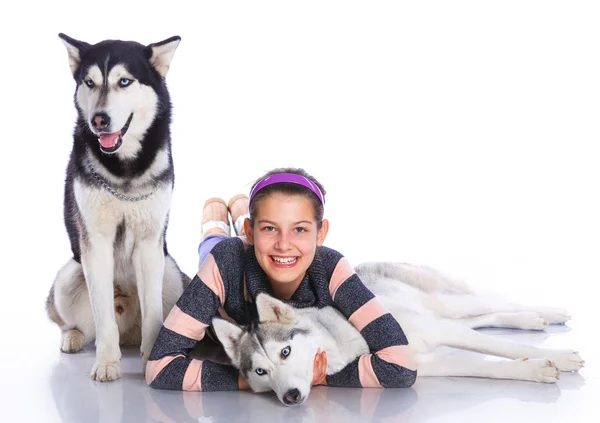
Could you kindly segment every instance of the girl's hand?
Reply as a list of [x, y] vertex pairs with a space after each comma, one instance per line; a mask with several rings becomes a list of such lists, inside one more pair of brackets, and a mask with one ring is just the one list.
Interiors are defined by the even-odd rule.
[[327, 361], [326, 352], [323, 352], [319, 349], [315, 355], [313, 371], [313, 379], [311, 383], [311, 387], [319, 385], [327, 385], [326, 381], [326, 377]]
[[244, 377], [240, 374], [238, 377], [238, 382], [239, 390], [249, 390], [250, 388], [247, 382]]

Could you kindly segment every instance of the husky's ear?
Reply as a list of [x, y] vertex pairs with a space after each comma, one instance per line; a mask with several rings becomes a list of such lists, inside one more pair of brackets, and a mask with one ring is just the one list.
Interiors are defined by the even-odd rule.
[[76, 40], [60, 32], [58, 35], [67, 49], [69, 61], [69, 65], [73, 75], [75, 74], [78, 69], [81, 62], [81, 55], [84, 50], [90, 47], [90, 44], [82, 41]]
[[260, 322], [278, 322], [284, 324], [294, 324], [296, 320], [294, 309], [290, 306], [275, 298], [265, 293], [260, 293], [256, 299], [256, 304]]
[[152, 66], [156, 69], [161, 76], [165, 78], [176, 49], [181, 41], [181, 37], [177, 36], [172, 37], [159, 42], [150, 44], [146, 48], [146, 53]]
[[212, 325], [218, 338], [223, 345], [227, 355], [231, 360], [233, 365], [237, 367], [239, 364], [237, 361], [239, 346], [239, 342], [241, 337], [244, 332], [242, 328], [226, 320], [219, 317], [212, 318]]

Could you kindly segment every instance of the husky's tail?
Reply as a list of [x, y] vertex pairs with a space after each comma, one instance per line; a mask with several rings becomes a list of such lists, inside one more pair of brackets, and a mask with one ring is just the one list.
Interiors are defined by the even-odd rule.
[[474, 291], [468, 286], [445, 275], [438, 271], [428, 267], [396, 262], [366, 262], [355, 267], [355, 271], [361, 279], [369, 280], [375, 278], [381, 277], [398, 280], [422, 291], [429, 293], [464, 294], [474, 294]]
[[59, 326], [64, 326], [64, 322], [60, 316], [55, 305], [54, 285], [52, 285], [46, 300], [46, 311], [49, 318]]

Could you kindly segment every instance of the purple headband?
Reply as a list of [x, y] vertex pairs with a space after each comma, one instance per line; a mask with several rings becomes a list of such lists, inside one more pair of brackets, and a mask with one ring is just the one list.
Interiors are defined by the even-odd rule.
[[251, 203], [256, 193], [267, 186], [278, 183], [293, 183], [301, 185], [309, 189], [316, 194], [320, 201], [324, 205], [324, 200], [321, 192], [317, 185], [305, 177], [297, 174], [289, 173], [277, 173], [279, 174], [274, 174], [263, 179], [254, 187], [250, 194], [249, 203]]

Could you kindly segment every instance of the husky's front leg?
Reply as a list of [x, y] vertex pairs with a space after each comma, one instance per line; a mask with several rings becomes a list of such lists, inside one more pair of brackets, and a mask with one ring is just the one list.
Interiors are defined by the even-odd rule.
[[156, 239], [146, 239], [139, 242], [134, 253], [134, 262], [138, 293], [140, 301], [142, 320], [142, 333], [141, 352], [143, 359], [144, 370], [153, 346], [163, 322], [163, 310], [162, 293], [165, 263], [165, 257], [162, 247], [162, 242]]
[[89, 239], [85, 242], [82, 257], [82, 264], [85, 278], [88, 289], [94, 319], [96, 335], [96, 361], [92, 369], [91, 378], [100, 381], [116, 380], [121, 376], [120, 365], [121, 352], [119, 345], [119, 333], [114, 310], [114, 275], [113, 236], [90, 235]]

